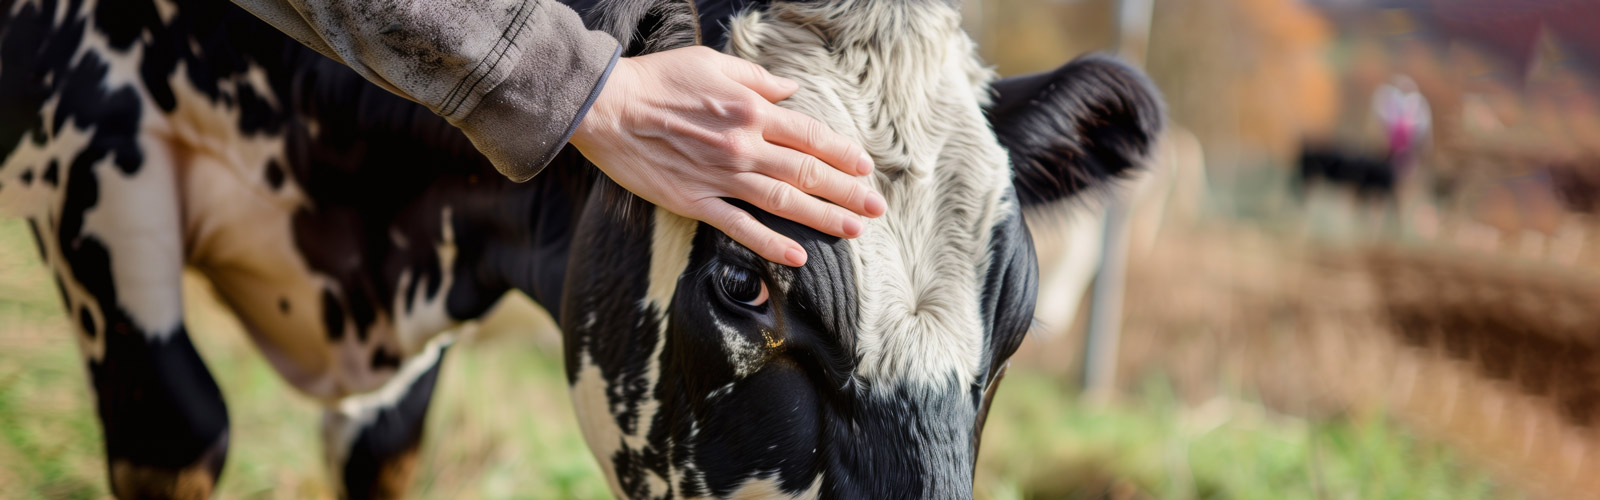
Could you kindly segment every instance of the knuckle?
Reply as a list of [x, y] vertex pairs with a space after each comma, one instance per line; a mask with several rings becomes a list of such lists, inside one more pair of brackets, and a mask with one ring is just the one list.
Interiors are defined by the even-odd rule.
[[819, 226], [825, 228], [834, 228], [841, 227], [843, 223], [844, 217], [837, 209], [828, 208], [821, 211], [819, 218]]
[[732, 236], [741, 230], [741, 223], [740, 216], [743, 211], [730, 206], [716, 206], [708, 201], [705, 210], [708, 215], [706, 222], [710, 223], [714, 226]]
[[805, 141], [814, 146], [821, 146], [826, 144], [829, 136], [828, 131], [820, 121], [807, 117], [804, 121], [803, 129], [802, 133]]
[[741, 100], [730, 103], [728, 116], [738, 127], [753, 127], [763, 123], [767, 115], [766, 102], [757, 97], [752, 95]]
[[739, 210], [730, 216], [730, 236], [737, 240], [746, 241], [752, 241], [760, 232], [760, 223], [750, 214], [742, 210]]
[[721, 100], [712, 104], [712, 109], [716, 116], [737, 128], [751, 128], [761, 123], [764, 118], [765, 110], [760, 100], [753, 96], [744, 96], [744, 97]]
[[786, 185], [782, 183], [774, 183], [766, 195], [767, 205], [772, 212], [785, 212], [789, 210], [794, 199]]
[[865, 187], [859, 182], [849, 182], [846, 190], [844, 199], [842, 201], [847, 205], [853, 206], [864, 201], [865, 195]]
[[754, 153], [754, 146], [743, 135], [736, 133], [725, 133], [717, 137], [713, 146], [719, 150], [723, 161], [729, 165], [743, 168], [749, 166]]
[[742, 228], [748, 231], [755, 229], [751, 226], [760, 224], [751, 214], [742, 210], [738, 210], [732, 217], [735, 222]]
[[840, 151], [840, 157], [851, 161], [866, 154], [864, 150], [853, 141], [847, 140], [842, 140], [838, 148]]
[[821, 188], [824, 182], [824, 169], [821, 168], [820, 161], [813, 157], [807, 156], [801, 161], [799, 175], [800, 187], [808, 192], [813, 192]]
[[767, 102], [759, 98], [752, 97], [746, 101], [742, 118], [741, 124], [748, 126], [756, 126], [765, 123], [769, 118], [771, 106]]
[[851, 141], [845, 139], [834, 132], [831, 128], [819, 121], [813, 119], [807, 133], [807, 139], [820, 150], [838, 159], [852, 159], [856, 157], [854, 152], [856, 148]]
[[775, 233], [766, 238], [766, 248], [771, 249], [776, 252], [781, 250], [788, 246], [786, 238]]

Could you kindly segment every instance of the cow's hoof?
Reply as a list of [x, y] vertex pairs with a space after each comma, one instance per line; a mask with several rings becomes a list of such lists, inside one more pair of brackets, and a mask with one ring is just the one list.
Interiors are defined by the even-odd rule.
[[114, 496], [120, 500], [167, 499], [181, 500], [210, 498], [224, 462], [227, 448], [227, 439], [225, 435], [219, 442], [204, 454], [192, 465], [179, 469], [141, 465], [126, 459], [111, 460], [110, 480]]
[[119, 461], [111, 466], [113, 490], [118, 498], [123, 500], [144, 499], [209, 499], [216, 479], [208, 468], [198, 466], [175, 470], [135, 465], [126, 461]]
[[419, 454], [415, 447], [401, 454], [388, 460], [381, 468], [372, 489], [371, 500], [393, 500], [406, 498], [409, 487], [415, 474]]

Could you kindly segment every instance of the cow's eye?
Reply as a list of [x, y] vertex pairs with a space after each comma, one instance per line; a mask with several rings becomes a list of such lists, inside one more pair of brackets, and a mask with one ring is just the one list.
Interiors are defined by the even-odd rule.
[[723, 266], [717, 277], [718, 285], [723, 293], [730, 299], [748, 306], [757, 307], [764, 305], [768, 299], [768, 290], [764, 282], [748, 270], [730, 266]]

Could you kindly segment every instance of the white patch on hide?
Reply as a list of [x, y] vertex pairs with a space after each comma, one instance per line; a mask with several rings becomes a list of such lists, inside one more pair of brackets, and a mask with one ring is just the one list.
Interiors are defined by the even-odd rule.
[[[91, 136], [89, 132], [68, 123], [41, 146], [30, 140], [23, 140], [0, 167], [0, 182], [5, 182], [4, 189], [0, 189], [0, 217], [20, 217], [29, 219], [40, 231], [38, 242], [43, 251], [42, 259], [60, 281], [67, 319], [81, 332], [77, 335], [80, 352], [90, 361], [101, 362], [104, 358], [107, 324], [99, 303], [77, 279], [65, 264], [64, 250], [60, 246], [56, 225], [51, 222], [59, 220], [61, 206], [70, 177], [65, 170], [77, 153], [89, 145]], [[39, 179], [26, 187], [16, 180], [20, 171], [31, 170], [39, 175], [52, 160], [59, 164], [59, 187], [53, 187]], [[79, 308], [89, 316], [95, 331], [83, 333], [79, 319]], [[47, 123], [53, 116], [55, 98], [50, 98], [42, 115]]]
[[170, 25], [178, 11], [178, 6], [171, 0], [154, 0], [152, 2], [156, 9], [162, 25]]
[[81, 64], [82, 59], [91, 53], [100, 58], [101, 62], [109, 66], [100, 83], [102, 90], [117, 89], [127, 87], [143, 89], [140, 70], [144, 48], [144, 44], [133, 44], [126, 50], [113, 49], [108, 38], [94, 22], [93, 8], [85, 8], [71, 15], [80, 16], [87, 24], [82, 41], [70, 59], [73, 66]]
[[658, 314], [664, 314], [667, 309], [676, 290], [679, 278], [687, 267], [693, 239], [698, 222], [694, 220], [678, 216], [664, 209], [656, 208], [655, 213], [651, 245], [650, 269], [644, 302], [640, 304], [641, 308], [654, 308]]
[[[441, 223], [441, 240], [434, 245], [439, 261], [441, 275], [436, 295], [430, 298], [426, 286], [416, 287], [414, 295], [407, 297], [405, 292], [411, 289], [411, 282], [417, 278], [410, 269], [403, 270], [399, 277], [391, 310], [395, 317], [395, 329], [400, 347], [408, 355], [415, 352], [433, 335], [456, 324], [446, 310], [446, 299], [453, 284], [455, 262], [458, 252], [456, 245], [451, 208], [446, 206], [442, 208]], [[407, 303], [412, 304], [408, 312]]]
[[110, 258], [112, 282], [118, 303], [138, 330], [153, 339], [165, 339], [175, 333], [183, 320], [181, 282], [184, 254], [179, 202], [173, 165], [173, 153], [167, 145], [143, 135], [139, 141], [143, 157], [143, 165], [134, 174], [124, 174], [110, 155], [96, 162], [91, 169], [98, 183], [99, 201], [84, 213], [83, 236], [94, 238], [104, 245]]
[[606, 478], [612, 492], [620, 496], [622, 492], [611, 458], [620, 450], [622, 443], [622, 433], [607, 402], [607, 383], [601, 371], [587, 352], [580, 353], [576, 381], [572, 384], [571, 397], [584, 439]]
[[324, 444], [324, 465], [333, 468], [328, 471], [330, 480], [337, 483], [344, 477], [343, 470], [336, 469], [343, 466], [349, 451], [363, 428], [375, 421], [382, 410], [396, 406], [416, 381], [436, 365], [440, 360], [445, 348], [454, 342], [455, 334], [445, 333], [435, 337], [416, 355], [406, 360], [396, 374], [377, 390], [367, 393], [354, 395], [343, 398], [324, 412], [322, 422], [322, 436]]
[[[277, 135], [239, 133], [240, 110], [218, 105], [188, 82], [185, 64], [180, 62], [169, 81], [177, 103], [171, 114], [149, 113], [164, 118], [147, 129], [166, 137], [179, 154], [175, 160], [183, 212], [184, 244], [190, 265], [203, 272], [229, 308], [237, 314], [268, 362], [295, 388], [320, 401], [331, 403], [346, 395], [380, 386], [392, 374], [370, 375], [370, 357], [337, 356], [323, 327], [321, 296], [328, 279], [314, 272], [296, 247], [293, 220], [297, 211], [311, 206], [311, 201], [291, 177], [276, 191], [266, 184], [266, 167], [273, 162], [283, 165], [284, 138]], [[257, 88], [258, 93], [267, 94], [271, 88]]]
[[735, 376], [741, 378], [749, 376], [762, 366], [763, 354], [763, 346], [755, 344], [746, 339], [742, 333], [728, 325], [719, 318], [714, 317], [713, 322], [722, 340], [721, 344], [727, 357], [735, 372]]
[[[625, 410], [625, 406], [612, 407], [607, 398], [607, 389], [621, 381], [607, 380], [588, 353], [581, 353], [577, 380], [572, 387], [572, 396], [586, 440], [606, 476], [614, 494], [624, 496], [611, 459], [624, 446], [632, 453], [637, 453], [649, 446], [648, 439], [660, 403], [652, 397], [640, 402], [637, 408], [636, 424], [633, 433], [624, 433], [617, 424], [616, 416]], [[664, 339], [667, 330], [666, 315], [676, 290], [678, 280], [687, 267], [697, 222], [658, 208], [654, 216], [647, 290], [638, 307], [644, 314], [654, 314], [659, 326], [647, 365], [644, 369], [646, 383], [645, 394], [653, 394], [660, 379], [659, 359], [665, 344]], [[669, 490], [668, 478], [640, 468], [646, 486], [655, 496]]]
[[732, 500], [761, 500], [784, 499], [810, 499], [819, 497], [822, 482], [822, 476], [818, 475], [807, 489], [799, 492], [790, 493], [781, 489], [780, 480], [775, 472], [765, 477], [753, 477], [748, 479], [725, 498]]

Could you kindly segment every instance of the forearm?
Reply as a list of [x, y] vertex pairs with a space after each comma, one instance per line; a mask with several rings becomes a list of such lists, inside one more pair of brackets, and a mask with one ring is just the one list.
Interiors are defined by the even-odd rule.
[[604, 33], [586, 30], [575, 11], [552, 0], [481, 0], [473, 2], [328, 0], [233, 0], [240, 5], [310, 47], [345, 64], [380, 86], [423, 105], [462, 128], [478, 147], [507, 176], [519, 181], [532, 177], [564, 145], [593, 98], [619, 51], [616, 41]]

